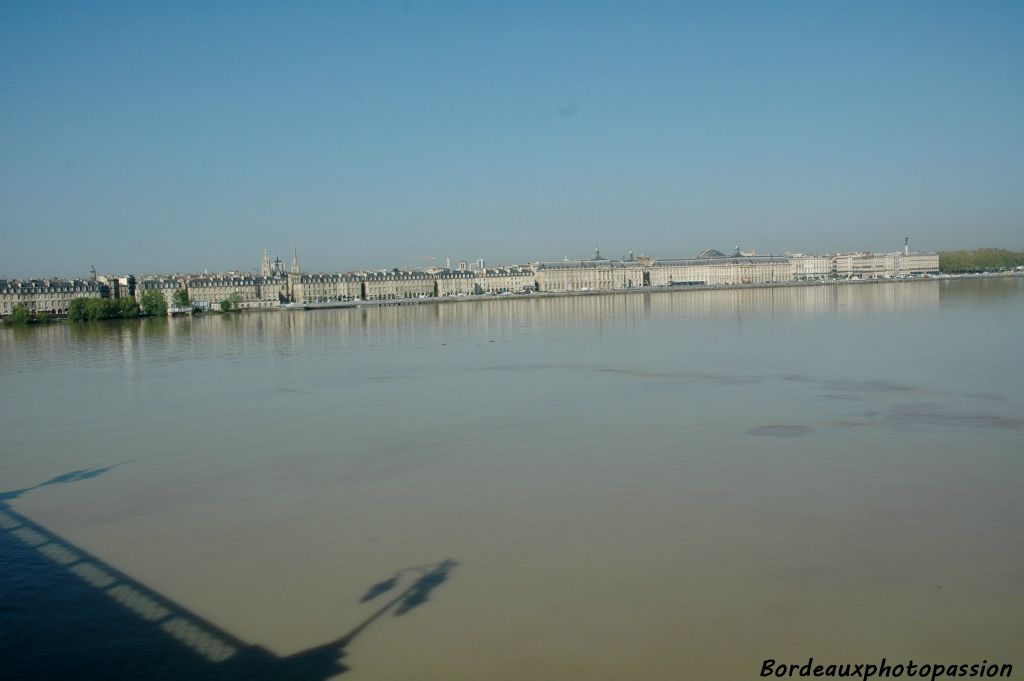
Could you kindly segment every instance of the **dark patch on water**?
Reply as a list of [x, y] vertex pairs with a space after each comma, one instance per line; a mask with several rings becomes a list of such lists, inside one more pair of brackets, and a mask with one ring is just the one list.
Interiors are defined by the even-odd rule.
[[554, 369], [577, 369], [581, 367], [571, 365], [541, 364], [524, 364], [522, 365], [489, 365], [468, 369], [474, 371], [495, 371], [499, 372], [506, 371], [538, 371]]
[[703, 372], [659, 372], [647, 370], [608, 367], [595, 369], [599, 372], [655, 380], [692, 381], [700, 381], [716, 383], [722, 385], [746, 385], [762, 383], [762, 378], [751, 376], [740, 376], [721, 374], [715, 374]]
[[965, 397], [990, 401], [1002, 401], [1006, 399], [1005, 397], [994, 393], [974, 392], [963, 393]]
[[709, 377], [706, 379], [715, 382], [721, 385], [750, 385], [762, 383], [762, 379], [751, 377], [738, 377], [722, 376], [720, 377]]
[[981, 428], [1018, 429], [1024, 427], [1024, 420], [996, 414], [962, 413], [954, 413], [932, 404], [901, 405], [891, 409], [887, 415], [888, 421], [901, 425], [926, 425]]
[[867, 425], [864, 421], [844, 420], [833, 423], [833, 427], [842, 428], [852, 428]]
[[881, 393], [888, 392], [902, 392], [911, 391], [916, 389], [910, 386], [877, 379], [861, 380], [837, 379], [824, 379], [797, 374], [785, 374], [777, 377], [782, 380], [795, 382], [815, 384], [838, 393], [865, 392]]
[[823, 384], [839, 392], [904, 392], [913, 390], [913, 387], [881, 380], [865, 380], [861, 381], [851, 380], [835, 380], [833, 381], [825, 381]]
[[813, 432], [812, 428], [805, 426], [777, 424], [771, 424], [751, 428], [747, 430], [748, 434], [755, 435], [777, 437], [798, 437]]
[[854, 395], [832, 394], [825, 394], [820, 397], [835, 400], [861, 401], [865, 401], [864, 397]]

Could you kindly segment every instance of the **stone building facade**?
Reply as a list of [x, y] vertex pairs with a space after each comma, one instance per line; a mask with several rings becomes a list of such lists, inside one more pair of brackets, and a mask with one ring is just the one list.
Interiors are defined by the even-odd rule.
[[267, 277], [250, 275], [231, 277], [205, 277], [188, 279], [184, 283], [193, 304], [199, 307], [215, 308], [224, 300], [236, 297], [240, 309], [264, 309], [280, 307], [281, 300], [287, 296], [287, 279], [280, 277]]
[[145, 291], [152, 290], [158, 290], [163, 296], [168, 307], [172, 307], [174, 303], [172, 299], [176, 291], [185, 288], [185, 282], [179, 279], [169, 278], [150, 278], [139, 281], [136, 286], [136, 298], [140, 300], [142, 295]]
[[831, 278], [833, 271], [833, 258], [828, 255], [814, 255], [792, 254], [787, 256], [792, 268], [792, 276], [794, 281], [811, 281]]
[[929, 274], [934, 274], [939, 272], [939, 257], [937, 253], [918, 253], [911, 252], [907, 253], [898, 253], [895, 262], [897, 276], [919, 276]]
[[103, 283], [96, 281], [53, 279], [35, 279], [31, 280], [0, 280], [0, 315], [5, 316], [10, 314], [17, 305], [24, 304], [32, 314], [65, 315], [71, 300], [78, 298], [100, 298], [109, 296], [109, 288]]
[[362, 289], [363, 281], [361, 277], [351, 274], [293, 274], [288, 276], [288, 283], [290, 291], [290, 299], [294, 302], [302, 303], [348, 301], [361, 299], [363, 294]]
[[381, 300], [431, 297], [435, 295], [435, 276], [425, 272], [392, 270], [387, 272], [375, 272], [366, 274], [363, 282], [366, 300]]
[[591, 260], [538, 263], [535, 267], [535, 278], [537, 290], [544, 292], [562, 292], [596, 290], [612, 290], [641, 287], [645, 284], [644, 268], [637, 263], [597, 259]]
[[520, 268], [499, 268], [481, 270], [475, 274], [476, 293], [489, 293], [493, 294], [508, 293], [518, 293], [536, 290], [536, 279], [534, 271]]
[[793, 280], [792, 267], [787, 257], [777, 256], [726, 256], [718, 255], [688, 259], [655, 260], [649, 268], [649, 282], [651, 286], [691, 285], [697, 284], [718, 285], [730, 285], [784, 282]]
[[107, 286], [109, 290], [110, 297], [114, 299], [127, 298], [135, 298], [136, 280], [134, 275], [119, 276], [111, 274], [96, 277], [98, 282]]
[[833, 276], [841, 279], [854, 278], [867, 279], [918, 276], [939, 272], [939, 257], [937, 253], [920, 253], [904, 251], [891, 253], [875, 253], [857, 252], [837, 254], [833, 256]]
[[434, 273], [437, 297], [466, 296], [477, 294], [476, 275], [472, 272], [467, 270], [443, 270]]

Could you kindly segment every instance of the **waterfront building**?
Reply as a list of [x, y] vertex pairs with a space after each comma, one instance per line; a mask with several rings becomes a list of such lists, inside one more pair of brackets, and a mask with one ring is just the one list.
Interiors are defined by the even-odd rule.
[[738, 255], [728, 256], [716, 250], [706, 250], [696, 258], [655, 260], [648, 269], [648, 282], [652, 286], [699, 285], [730, 285], [786, 282], [793, 280], [793, 268], [786, 256], [748, 256]]
[[835, 277], [843, 279], [853, 278], [868, 279], [888, 277], [894, 276], [896, 272], [896, 253], [879, 253], [853, 252], [833, 255], [833, 273]]
[[289, 275], [290, 297], [293, 302], [305, 303], [318, 302], [351, 301], [362, 298], [362, 277], [352, 274], [301, 274], [297, 275]]
[[792, 278], [796, 281], [810, 281], [832, 278], [833, 266], [832, 257], [828, 255], [817, 255], [791, 254], [787, 256], [792, 268]]
[[532, 270], [520, 268], [500, 268], [496, 269], [485, 269], [477, 272], [475, 278], [475, 293], [486, 293], [497, 294], [509, 292], [514, 293], [521, 293], [525, 291], [533, 291], [537, 289], [535, 274]]
[[363, 283], [366, 300], [381, 300], [428, 297], [435, 296], [435, 281], [434, 276], [422, 271], [401, 271], [396, 269], [391, 271], [367, 273]]
[[149, 290], [157, 290], [162, 294], [166, 303], [169, 308], [174, 306], [173, 297], [176, 291], [185, 287], [185, 283], [181, 279], [167, 278], [148, 278], [138, 282], [136, 286], [136, 298], [141, 299], [142, 294]]
[[287, 297], [287, 279], [279, 277], [268, 277], [240, 274], [235, 276], [192, 278], [184, 282], [191, 301], [195, 306], [209, 308], [218, 306], [222, 300], [235, 298], [240, 309], [263, 309], [279, 307], [281, 301]]
[[939, 271], [939, 257], [937, 253], [924, 253], [905, 252], [897, 254], [895, 261], [896, 270], [895, 274], [899, 276], [920, 276], [928, 274], [937, 274]]
[[135, 293], [136, 281], [134, 275], [119, 276], [111, 274], [96, 277], [98, 282], [107, 286], [109, 290], [110, 297], [114, 299], [127, 298], [135, 298]]
[[833, 256], [833, 275], [838, 278], [857, 278], [864, 279], [887, 278], [902, 276], [920, 276], [931, 273], [939, 273], [939, 257], [937, 253], [921, 253], [911, 252], [907, 249], [901, 252], [885, 253], [874, 253], [860, 252], [844, 253]]
[[436, 289], [436, 295], [440, 297], [455, 296], [466, 296], [478, 293], [477, 289], [476, 276], [472, 272], [465, 270], [442, 270], [434, 274]]
[[71, 300], [78, 298], [108, 298], [110, 289], [106, 284], [95, 280], [69, 280], [54, 278], [26, 280], [0, 280], [0, 315], [9, 315], [17, 305], [24, 304], [32, 314], [66, 315]]
[[638, 263], [595, 259], [557, 262], [540, 262], [535, 265], [535, 278], [537, 290], [544, 292], [561, 292], [595, 290], [611, 290], [641, 287], [645, 281], [644, 270]]

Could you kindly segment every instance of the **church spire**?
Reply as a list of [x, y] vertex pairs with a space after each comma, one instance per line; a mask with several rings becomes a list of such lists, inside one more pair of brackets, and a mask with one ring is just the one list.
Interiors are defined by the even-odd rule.
[[293, 241], [293, 250], [292, 259], [291, 272], [296, 274], [300, 273], [300, 268], [295, 244]]
[[271, 269], [269, 257], [267, 249], [263, 249], [263, 253], [261, 267], [261, 276], [271, 276]]

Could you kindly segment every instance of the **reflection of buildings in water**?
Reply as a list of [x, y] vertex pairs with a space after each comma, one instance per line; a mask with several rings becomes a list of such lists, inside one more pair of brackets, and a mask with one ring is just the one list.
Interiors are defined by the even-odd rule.
[[13, 362], [13, 353], [24, 353], [26, 344], [31, 344], [34, 355], [44, 362], [50, 357], [72, 355], [77, 363], [87, 365], [103, 355], [107, 358], [115, 354], [124, 366], [136, 363], [141, 351], [140, 343], [142, 339], [141, 330], [145, 320], [133, 319], [113, 322], [75, 323], [54, 323], [12, 328], [0, 328], [0, 362], [7, 360], [9, 353]]
[[640, 295], [597, 295], [559, 298], [536, 298], [506, 297], [489, 300], [443, 303], [315, 310], [241, 316], [262, 318], [259, 325], [243, 318], [244, 330], [258, 335], [288, 337], [294, 348], [309, 344], [363, 346], [370, 343], [379, 344], [442, 342], [447, 338], [471, 336], [488, 337], [518, 333], [525, 328], [553, 328], [628, 321], [643, 313], [644, 303]]
[[25, 329], [7, 329], [0, 333], [0, 357], [15, 350], [15, 344], [27, 340], [52, 352], [81, 353], [87, 362], [89, 353], [114, 351], [106, 339], [118, 338], [117, 351], [126, 365], [141, 359], [177, 356], [191, 344], [201, 344], [216, 355], [231, 356], [268, 349], [290, 353], [313, 347], [361, 346], [403, 343], [440, 342], [449, 337], [517, 335], [524, 329], [592, 328], [596, 330], [634, 325], [642, 318], [715, 318], [783, 314], [819, 314], [835, 311], [854, 313], [932, 308], [938, 305], [941, 293], [944, 300], [974, 296], [980, 286], [1013, 293], [1020, 281], [1002, 279], [973, 282], [924, 281], [725, 289], [689, 289], [549, 297], [497, 296], [490, 299], [372, 307], [250, 313], [149, 319], [93, 324], [54, 324]]
[[1012, 277], [982, 277], [966, 279], [940, 281], [938, 286], [940, 300], [943, 305], [959, 303], [977, 305], [981, 296], [989, 305], [999, 299], [1019, 295], [1024, 286], [1024, 277], [1016, 276]]
[[524, 329], [534, 328], [549, 329], [590, 327], [599, 329], [605, 325], [623, 325], [632, 323], [644, 312], [643, 295], [596, 295], [549, 298], [521, 298], [501, 299], [478, 303], [457, 304], [439, 307], [440, 326], [447, 333], [486, 335], [518, 334]]
[[778, 313], [793, 313], [820, 312], [827, 308], [827, 288], [818, 286], [793, 288], [753, 288], [670, 292], [651, 295], [651, 314], [667, 317], [689, 317], [713, 319], [727, 317], [743, 317], [757, 315], [772, 315]]
[[835, 287], [835, 302], [837, 309], [847, 314], [858, 314], [877, 311], [889, 312], [937, 308], [939, 303], [939, 282], [932, 280], [914, 282], [846, 285]]
[[937, 304], [937, 282], [932, 281], [900, 283], [800, 286], [796, 287], [744, 288], [716, 290], [696, 290], [648, 294], [651, 316], [713, 318], [783, 314], [820, 314], [838, 310], [857, 311], [879, 310], [886, 311], [933, 307]]

